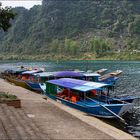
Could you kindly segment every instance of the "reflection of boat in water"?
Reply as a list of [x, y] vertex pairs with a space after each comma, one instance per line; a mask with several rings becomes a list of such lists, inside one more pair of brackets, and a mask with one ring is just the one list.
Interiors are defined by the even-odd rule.
[[[84, 81], [85, 80], [80, 80], [69, 78], [62, 78], [60, 79], [50, 80], [46, 82], [46, 91], [44, 94], [50, 98], [55, 100], [59, 102], [69, 106], [88, 113], [98, 117], [109, 118], [118, 118], [123, 119], [119, 116], [121, 116], [128, 111], [133, 108], [133, 103], [125, 102], [122, 101], [117, 99], [117, 100], [114, 99], [106, 95], [110, 94], [109, 93], [109, 89], [110, 85], [101, 83]], [[59, 87], [59, 91], [58, 89]], [[61, 88], [61, 92], [60, 90]]]

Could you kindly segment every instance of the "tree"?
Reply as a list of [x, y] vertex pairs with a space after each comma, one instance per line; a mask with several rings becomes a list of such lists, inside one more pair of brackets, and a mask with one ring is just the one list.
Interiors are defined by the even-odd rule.
[[0, 2], [0, 28], [0, 29], [4, 29], [2, 30], [7, 31], [10, 26], [11, 26], [10, 21], [12, 19], [14, 19], [15, 15], [12, 11], [11, 8], [8, 7], [4, 8], [1, 7], [2, 6]]
[[99, 38], [95, 37], [90, 40], [91, 50], [92, 51], [95, 53], [96, 57], [99, 57], [107, 54], [108, 50], [109, 52], [111, 48], [110, 44], [111, 43], [106, 40]]
[[71, 55], [76, 55], [77, 53], [78, 46], [78, 42], [71, 39], [65, 39], [65, 42], [64, 43], [66, 52], [67, 52]]

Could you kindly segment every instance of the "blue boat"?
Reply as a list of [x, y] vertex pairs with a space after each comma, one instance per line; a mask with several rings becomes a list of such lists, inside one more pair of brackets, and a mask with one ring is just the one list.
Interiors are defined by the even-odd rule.
[[31, 90], [34, 90], [38, 92], [41, 92], [45, 90], [46, 88], [45, 82], [52, 79], [67, 78], [82, 79], [80, 80], [94, 81], [98, 82], [98, 80], [100, 76], [100, 74], [96, 73], [84, 73], [73, 71], [59, 71], [55, 72], [48, 72], [34, 73], [31, 75], [30, 76], [30, 80], [26, 81], [28, 85], [33, 89]]
[[[97, 117], [108, 118], [121, 118], [119, 119], [124, 120], [119, 116], [121, 116], [131, 109], [132, 109], [134, 103], [124, 102], [117, 100], [112, 99], [112, 101], [111, 102], [111, 98], [107, 96], [109, 93], [109, 89], [110, 85], [101, 83], [84, 81], [85, 80], [80, 80], [69, 78], [62, 78], [60, 79], [56, 79], [47, 81], [46, 84], [46, 90], [44, 93], [46, 96], [57, 101], [58, 102], [66, 105], [79, 110], [95, 116]], [[110, 98], [110, 102], [109, 100]]]
[[30, 76], [30, 80], [29, 80], [25, 82], [29, 85], [27, 86], [30, 86], [32, 90], [39, 92], [43, 92], [46, 88], [45, 82], [51, 79], [54, 79], [53, 72], [43, 72], [39, 73], [34, 73], [31, 75]]
[[115, 85], [116, 81], [119, 79], [119, 75], [123, 73], [122, 72], [121, 70], [118, 70], [114, 71], [99, 77], [98, 82], [110, 84]]
[[23, 72], [27, 71], [28, 70], [21, 68], [23, 69], [19, 68], [10, 68], [12, 69], [7, 69], [3, 72], [1, 72], [2, 78], [6, 79], [7, 77], [12, 76], [16, 76], [22, 73]]
[[45, 82], [52, 79], [57, 79], [65, 77], [66, 78], [76, 78], [78, 79], [83, 77], [83, 74], [77, 72], [71, 71], [60, 71], [56, 72], [48, 72], [34, 73], [31, 75], [30, 76], [30, 80], [26, 81], [26, 82], [28, 85], [29, 86], [33, 89], [31, 90], [34, 90], [38, 92], [42, 92], [46, 89], [46, 85]]
[[31, 75], [30, 76], [30, 80], [26, 81], [28, 85], [29, 85], [31, 89], [32, 87], [32, 90], [34, 90], [38, 92], [42, 92], [46, 87], [45, 82], [52, 79], [67, 78], [71, 78], [84, 80], [88, 81], [100, 82], [111, 84], [114, 84], [114, 80], [113, 83], [112, 82], [112, 80], [110, 81], [111, 78], [115, 78], [114, 77], [110, 77], [105, 80], [107, 81], [101, 81], [101, 80], [99, 81], [100, 75], [101, 74], [95, 73], [90, 73], [84, 72], [84, 73], [73, 71], [59, 71], [57, 72], [48, 72], [34, 73]]

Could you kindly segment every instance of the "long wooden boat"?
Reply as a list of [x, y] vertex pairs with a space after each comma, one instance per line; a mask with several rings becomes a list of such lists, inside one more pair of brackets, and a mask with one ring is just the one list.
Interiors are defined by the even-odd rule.
[[13, 71], [13, 70], [9, 72], [7, 73], [9, 74], [5, 75], [5, 79], [12, 83], [13, 83], [18, 86], [20, 86], [24, 88], [32, 90], [32, 87], [31, 86], [27, 84], [28, 79], [29, 81], [30, 75], [32, 75], [34, 73], [42, 72], [39, 70], [33, 70], [27, 71], [29, 70], [23, 71], [19, 71], [17, 70]]
[[[62, 78], [60, 79], [50, 80], [46, 82], [46, 91], [44, 94], [48, 97], [57, 101], [58, 102], [85, 112], [93, 115], [98, 117], [107, 118], [118, 118], [124, 120], [119, 116], [121, 116], [131, 109], [132, 109], [133, 105], [133, 103], [125, 102], [113, 99], [109, 101], [110, 97], [109, 99], [108, 96], [104, 96], [106, 93], [106, 95], [109, 93], [106, 91], [108, 91], [110, 85], [101, 83], [84, 81], [85, 80], [80, 80], [69, 78]], [[103, 90], [106, 89], [108, 89], [107, 90]]]
[[5, 71], [1, 72], [1, 76], [4, 80], [5, 79], [8, 77], [12, 77], [11, 76], [15, 77], [23, 72], [28, 71], [25, 69], [17, 68], [13, 68], [11, 69], [6, 69]]
[[45, 88], [46, 87], [45, 82], [52, 79], [57, 79], [66, 77], [69, 78], [69, 77], [72, 78], [78, 78], [78, 79], [83, 77], [84, 75], [80, 73], [72, 71], [60, 71], [56, 72], [48, 72], [34, 73], [31, 75], [30, 76], [30, 80], [26, 81], [27, 85], [34, 90], [38, 92], [43, 92]]
[[31, 86], [28, 86], [26, 82], [24, 80], [18, 79], [11, 77], [6, 77], [6, 78], [9, 82], [13, 83], [18, 86], [20, 86], [27, 89], [31, 90], [33, 89], [29, 87]]
[[[30, 80], [26, 81], [26, 83], [31, 89], [36, 91], [39, 92], [43, 92], [43, 88], [44, 90], [46, 87], [45, 82], [51, 79], [55, 79], [53, 73], [54, 72], [42, 72], [40, 73], [34, 73], [31, 75], [30, 76]], [[44, 88], [43, 87], [44, 85]]]
[[26, 81], [26, 82], [28, 85], [29, 86], [33, 89], [31, 90], [36, 90], [36, 91], [40, 92], [44, 91], [41, 89], [45, 89], [45, 85], [44, 83], [49, 80], [54, 79], [65, 78], [69, 78], [80, 79], [90, 81], [94, 81], [98, 82], [98, 78], [100, 77], [100, 74], [96, 73], [84, 73], [73, 71], [59, 71], [55, 72], [46, 72], [38, 73], [34, 73], [31, 75], [29, 76], [31, 77], [30, 80]]

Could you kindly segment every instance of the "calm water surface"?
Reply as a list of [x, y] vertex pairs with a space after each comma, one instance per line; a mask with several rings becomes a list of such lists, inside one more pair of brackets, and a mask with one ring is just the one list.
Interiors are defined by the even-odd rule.
[[[45, 68], [46, 71], [54, 71], [69, 70], [73, 70], [77, 69], [85, 71], [90, 70], [95, 71], [102, 68], [106, 68], [109, 70], [106, 72], [110, 72], [116, 70], [122, 70], [123, 72], [118, 81], [115, 88], [115, 94], [119, 95], [120, 96], [139, 95], [140, 97], [140, 61], [59, 61], [33, 62], [29, 62], [26, 61], [22, 62], [0, 62], [0, 71], [2, 71], [6, 69], [23, 65], [24, 66], [29, 67], [29, 66], [37, 68]], [[122, 127], [130, 133], [139, 138], [140, 138], [140, 110], [138, 109], [136, 109], [133, 115], [127, 115], [125, 118], [129, 125], [127, 126], [120, 126]], [[139, 103], [138, 106], [140, 105]]]

